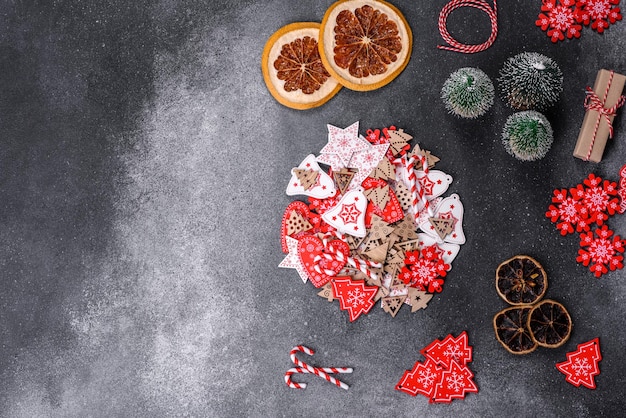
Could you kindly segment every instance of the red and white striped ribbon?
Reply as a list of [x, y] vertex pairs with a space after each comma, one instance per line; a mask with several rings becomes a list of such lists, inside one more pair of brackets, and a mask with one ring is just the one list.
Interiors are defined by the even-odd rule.
[[616, 115], [617, 109], [623, 106], [626, 101], [626, 97], [621, 95], [616, 104], [609, 108], [604, 107], [611, 87], [614, 75], [614, 71], [611, 71], [605, 92], [602, 100], [598, 97], [594, 90], [589, 87], [586, 88], [586, 96], [584, 106], [586, 110], [590, 110], [597, 111], [598, 113], [591, 142], [585, 160], [588, 161], [591, 156], [595, 142], [598, 129], [603, 116], [608, 125], [609, 131], [609, 138], [613, 138], [613, 129], [611, 117]]
[[[497, 36], [498, 29], [497, 16], [497, 1], [493, 0], [493, 8], [484, 0], [453, 0], [444, 6], [439, 15], [438, 26], [442, 38], [447, 42], [449, 46], [442, 45], [438, 45], [439, 50], [440, 49], [469, 54], [480, 52], [489, 48], [494, 42]], [[485, 12], [489, 17], [491, 25], [491, 33], [489, 38], [483, 44], [463, 44], [452, 37], [448, 31], [447, 26], [447, 20], [451, 12], [462, 7], [473, 7]]]
[[323, 378], [329, 382], [334, 384], [339, 387], [346, 390], [350, 387], [343, 382], [342, 382], [329, 374], [353, 373], [353, 368], [327, 368], [313, 367], [302, 361], [296, 358], [296, 354], [299, 352], [303, 352], [308, 355], [313, 355], [315, 352], [307, 347], [300, 345], [293, 347], [290, 353], [290, 357], [292, 361], [297, 367], [289, 369], [285, 374], [285, 382], [290, 388], [301, 389], [305, 389], [307, 385], [306, 383], [299, 383], [291, 381], [291, 377], [293, 374], [304, 373], [308, 373], [316, 375]]

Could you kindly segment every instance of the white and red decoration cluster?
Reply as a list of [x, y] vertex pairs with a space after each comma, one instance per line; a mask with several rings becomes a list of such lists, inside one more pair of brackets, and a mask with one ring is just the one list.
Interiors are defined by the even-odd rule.
[[282, 249], [287, 255], [278, 267], [295, 268], [304, 282], [309, 281], [322, 291], [317, 294], [331, 301], [338, 298], [341, 309], [348, 311], [350, 322], [369, 311], [379, 299], [385, 312], [395, 316], [402, 305], [409, 305], [413, 312], [426, 307], [433, 294], [443, 291], [444, 279], [465, 238], [463, 230], [463, 206], [457, 194], [442, 198], [453, 178], [442, 171], [431, 169], [439, 159], [417, 145], [411, 150], [411, 135], [394, 127], [366, 130], [366, 136], [359, 135], [359, 122], [343, 129], [328, 124], [328, 142], [317, 156], [310, 154], [293, 171], [286, 191], [288, 195], [304, 195], [308, 201], [294, 200], [284, 211], [281, 235]]
[[564, 40], [566, 36], [569, 39], [580, 37], [583, 26], [589, 26], [598, 33], [601, 33], [611, 25], [622, 19], [620, 8], [618, 7], [620, 0], [542, 0], [541, 12], [538, 16], [536, 25], [546, 32], [554, 43]]
[[622, 176], [620, 189], [617, 183], [602, 179], [592, 173], [581, 184], [569, 189], [556, 189], [546, 215], [556, 225], [562, 236], [576, 232], [580, 234], [580, 247], [576, 261], [586, 266], [598, 277], [610, 271], [623, 268], [623, 255], [626, 245], [626, 241], [616, 234], [605, 224], [612, 215], [622, 213], [624, 201], [620, 202], [620, 196], [623, 196], [626, 185], [626, 164], [621, 171]]
[[454, 399], [463, 399], [467, 393], [478, 392], [478, 389], [473, 379], [474, 375], [468, 366], [472, 359], [472, 347], [468, 343], [467, 333], [463, 331], [458, 337], [448, 336], [442, 340], [436, 339], [419, 352], [426, 358], [425, 362], [417, 361], [411, 370], [407, 370], [397, 384], [396, 389], [414, 396], [420, 394], [428, 398], [430, 403], [449, 403]]

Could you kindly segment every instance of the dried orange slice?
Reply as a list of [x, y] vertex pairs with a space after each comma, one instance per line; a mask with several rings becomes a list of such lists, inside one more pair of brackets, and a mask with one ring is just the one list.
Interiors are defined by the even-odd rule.
[[389, 83], [399, 75], [409, 62], [412, 46], [412, 32], [405, 18], [399, 10], [387, 2], [375, 0], [340, 0], [330, 6], [326, 12], [321, 24], [319, 45], [322, 61], [333, 77], [346, 87], [354, 90], [367, 91], [379, 88]]
[[547, 289], [547, 275], [541, 264], [531, 257], [523, 255], [518, 255], [501, 263], [496, 270], [496, 288], [499, 295], [507, 302], [512, 305], [517, 305], [532, 304], [541, 299], [544, 295]]
[[506, 350], [513, 354], [526, 354], [532, 352], [537, 348], [538, 344], [533, 338], [528, 326], [528, 317], [532, 307], [530, 306], [516, 306], [507, 308], [499, 312], [494, 316], [493, 325], [497, 340], [501, 343]]
[[555, 348], [564, 344], [568, 339], [570, 335], [572, 327], [572, 321], [569, 314], [563, 305], [552, 300], [546, 299], [533, 307], [528, 317], [528, 327], [534, 340], [540, 345], [544, 347]]
[[297, 22], [285, 26], [274, 33], [266, 42], [262, 56], [262, 71], [267, 88], [275, 99], [282, 104], [291, 108], [301, 110], [313, 108], [324, 104], [338, 92], [342, 87], [330, 74], [324, 66], [320, 57], [318, 44], [320, 24], [315, 22]]

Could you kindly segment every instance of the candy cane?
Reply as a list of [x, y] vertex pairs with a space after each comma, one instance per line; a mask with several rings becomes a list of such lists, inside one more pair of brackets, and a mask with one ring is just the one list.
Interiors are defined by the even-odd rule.
[[414, 156], [409, 159], [404, 156], [400, 157], [402, 158], [394, 160], [394, 164], [399, 165], [401, 164], [406, 170], [408, 175], [409, 185], [412, 196], [412, 206], [416, 220], [417, 220], [419, 216], [418, 204], [420, 200], [424, 207], [423, 209], [427, 210], [430, 217], [433, 217], [434, 215], [430, 202], [426, 197], [423, 189], [417, 180], [413, 167], [418, 158], [422, 164], [422, 168], [425, 174], [429, 173], [427, 157], [425, 156], [418, 157]]
[[[433, 217], [434, 215], [433, 209], [430, 205], [430, 201], [426, 198], [423, 187], [420, 186], [419, 191], [419, 197], [423, 204], [425, 209], [428, 211], [429, 217]], [[428, 165], [428, 161], [426, 156], [425, 156], [420, 157], [420, 158], [422, 165], [422, 169], [425, 174], [428, 175], [429, 171]]]
[[[345, 257], [343, 253], [337, 250], [333, 250], [330, 246], [326, 236], [322, 240], [325, 249], [332, 251], [332, 254], [325, 253], [321, 255], [317, 255], [313, 260], [315, 264], [314, 268], [317, 273], [323, 273], [319, 263], [323, 258], [332, 261], [336, 260], [342, 263], [346, 263], [365, 274], [374, 280], [378, 280], [378, 275], [370, 270], [373, 268], [382, 268], [382, 263], [351, 257]], [[336, 272], [329, 269], [324, 269], [324, 273], [330, 276], [335, 276]]]
[[296, 358], [296, 353], [303, 352], [308, 355], [313, 355], [315, 352], [307, 347], [300, 345], [293, 347], [290, 353], [290, 357], [292, 361], [297, 367], [289, 369], [285, 374], [285, 382], [289, 387], [299, 389], [305, 389], [307, 385], [306, 383], [298, 383], [291, 380], [291, 375], [298, 373], [307, 373], [314, 374], [341, 388], [346, 390], [350, 387], [343, 382], [342, 382], [329, 374], [353, 373], [353, 368], [327, 368], [313, 367], [304, 362]]

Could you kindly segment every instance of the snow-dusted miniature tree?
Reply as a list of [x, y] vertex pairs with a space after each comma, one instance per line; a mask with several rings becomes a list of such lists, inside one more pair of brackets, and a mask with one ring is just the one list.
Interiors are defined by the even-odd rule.
[[525, 161], [531, 161], [540, 159], [544, 157], [550, 149], [553, 142], [553, 131], [549, 122], [544, 115], [536, 111], [530, 110], [515, 113], [508, 118], [504, 126], [502, 136], [503, 143], [507, 152], [519, 159]]
[[498, 80], [499, 88], [504, 100], [513, 108], [519, 110], [532, 110], [543, 111], [556, 103], [563, 89], [563, 74], [557, 63], [547, 56], [534, 52], [524, 52], [508, 59], [501, 68]]
[[451, 113], [466, 118], [476, 118], [483, 115], [490, 109], [493, 104], [494, 98], [494, 86], [488, 75], [478, 68], [466, 67], [457, 70], [451, 74], [444, 84], [441, 91], [441, 96], [444, 102], [446, 109]]

